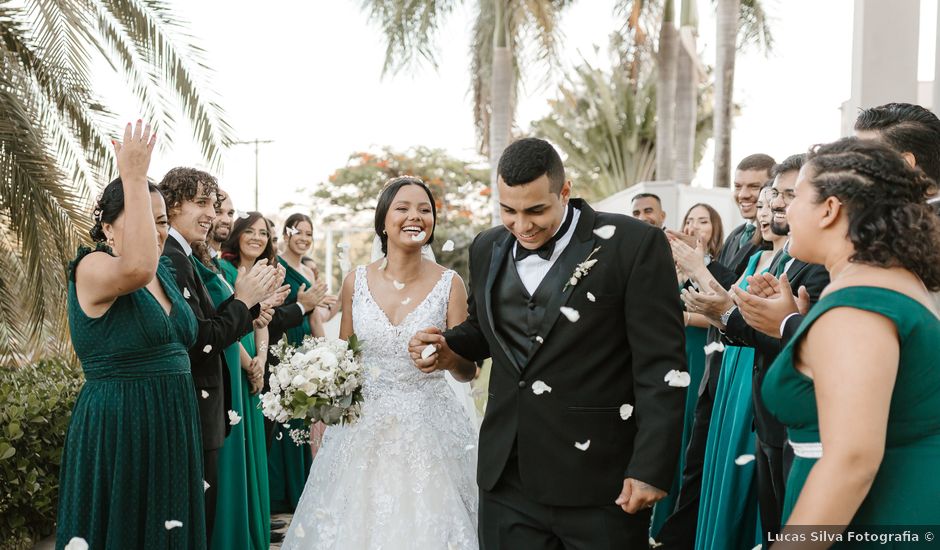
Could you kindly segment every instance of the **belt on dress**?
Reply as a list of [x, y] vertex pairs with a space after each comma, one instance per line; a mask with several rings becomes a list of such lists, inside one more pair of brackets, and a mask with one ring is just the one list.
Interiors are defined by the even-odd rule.
[[793, 449], [796, 456], [802, 458], [808, 458], [817, 459], [822, 457], [823, 451], [821, 442], [800, 443], [789, 440], [787, 441]]

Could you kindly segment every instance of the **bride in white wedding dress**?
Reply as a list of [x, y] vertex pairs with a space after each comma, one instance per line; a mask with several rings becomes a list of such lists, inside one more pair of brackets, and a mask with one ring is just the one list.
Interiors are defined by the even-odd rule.
[[[477, 550], [476, 429], [442, 372], [424, 373], [416, 368], [408, 352], [408, 342], [417, 331], [432, 325], [443, 330], [466, 319], [466, 290], [458, 275], [421, 256], [421, 247], [432, 239], [436, 213], [430, 190], [417, 178], [404, 177], [391, 180], [382, 192], [376, 211], [376, 228], [388, 257], [354, 270], [344, 281], [341, 338], [356, 333], [362, 344], [362, 360], [367, 374], [363, 387], [364, 401], [360, 420], [354, 425], [327, 428], [285, 540], [282, 549], [388, 550], [401, 549]], [[453, 372], [455, 379], [470, 380], [475, 372]]]

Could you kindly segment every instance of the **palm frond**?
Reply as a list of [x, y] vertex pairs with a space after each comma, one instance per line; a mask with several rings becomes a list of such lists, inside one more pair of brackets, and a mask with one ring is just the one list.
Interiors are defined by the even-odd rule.
[[422, 62], [427, 62], [436, 68], [437, 64], [436, 47], [437, 34], [449, 14], [460, 0], [363, 0], [362, 9], [368, 12], [369, 19], [380, 27], [386, 41], [386, 49], [383, 73], [395, 72]]
[[764, 8], [764, 3], [760, 0], [740, 0], [738, 43], [739, 49], [752, 45], [766, 54], [772, 50], [773, 44], [773, 36], [771, 30], [771, 20]]

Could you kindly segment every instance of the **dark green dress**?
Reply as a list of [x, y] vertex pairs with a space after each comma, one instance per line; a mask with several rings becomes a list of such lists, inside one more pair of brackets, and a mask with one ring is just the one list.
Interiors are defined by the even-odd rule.
[[[92, 250], [82, 246], [69, 268], [68, 312], [72, 344], [81, 362], [86, 381], [74, 406], [62, 457], [56, 539], [56, 547], [61, 550], [73, 536], [84, 538], [92, 549], [204, 549], [206, 545], [201, 434], [196, 399], [187, 350], [196, 337], [196, 320], [176, 285], [169, 260], [161, 258], [156, 275], [172, 305], [169, 316], [146, 287], [118, 298], [103, 316], [87, 318], [78, 303], [74, 279], [75, 266]], [[167, 530], [165, 521], [181, 521], [182, 526]]]
[[[226, 348], [224, 354], [230, 377], [232, 393], [232, 408], [242, 419], [231, 430], [219, 452], [218, 463], [218, 497], [211, 548], [220, 550], [235, 549], [254, 550], [267, 549], [270, 545], [270, 516], [266, 449], [263, 415], [258, 407], [259, 396], [250, 394], [250, 385], [240, 363], [240, 345], [244, 346], [249, 355], [254, 356], [254, 335], [252, 331], [239, 342]], [[194, 257], [189, 257], [216, 307], [232, 295], [234, 278], [230, 282], [220, 274], [209, 269]], [[231, 264], [223, 260], [218, 264], [221, 270], [228, 267], [237, 274]]]
[[[287, 428], [279, 424], [275, 428], [275, 433], [268, 459], [268, 468], [271, 498], [271, 508], [273, 513], [293, 512], [303, 492], [313, 459], [309, 445], [296, 445], [288, 433], [290, 429], [304, 429], [303, 420], [291, 420]], [[285, 284], [290, 284], [290, 292], [284, 304], [295, 303], [301, 285], [311, 288], [311, 282], [281, 258], [277, 258], [286, 270]], [[287, 330], [286, 337], [289, 343], [296, 345], [300, 344], [305, 336], [312, 334], [308, 318], [305, 316], [301, 325]], [[269, 342], [273, 346], [278, 342]]]
[[[940, 478], [937, 474], [940, 456], [940, 322], [934, 313], [912, 298], [892, 290], [876, 287], [849, 287], [829, 293], [813, 307], [788, 345], [784, 348], [767, 373], [761, 391], [768, 410], [787, 426], [790, 440], [799, 444], [820, 443], [818, 413], [813, 381], [795, 369], [793, 360], [794, 348], [819, 317], [835, 307], [847, 307], [878, 313], [890, 319], [896, 326], [900, 343], [900, 356], [897, 375], [889, 410], [885, 454], [870, 491], [852, 521], [852, 525], [940, 525]], [[787, 481], [783, 520], [787, 520], [816, 459], [796, 456]], [[851, 346], [850, 341], [833, 344]]]

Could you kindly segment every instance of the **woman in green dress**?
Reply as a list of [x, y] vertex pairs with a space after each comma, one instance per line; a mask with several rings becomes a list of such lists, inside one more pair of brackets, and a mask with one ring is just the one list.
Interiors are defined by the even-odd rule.
[[[754, 348], [728, 345], [724, 351], [712, 415], [710, 420], [704, 458], [702, 485], [695, 542], [697, 549], [708, 550], [718, 548], [733, 550], [749, 550], [761, 541], [759, 525], [755, 470], [753, 462], [744, 462], [748, 457], [753, 459], [756, 442], [753, 426], [752, 380], [754, 364]], [[758, 230], [754, 235], [755, 243], [770, 243], [773, 250], [761, 250], [752, 256], [747, 267], [738, 282], [738, 287], [746, 289], [748, 276], [763, 272], [769, 267], [774, 256], [782, 250], [786, 242], [786, 236], [775, 235], [772, 230], [771, 188], [768, 181], [761, 191], [757, 201], [757, 218]], [[714, 280], [695, 280], [700, 288], [711, 288]]]
[[196, 338], [196, 320], [175, 283], [171, 268], [159, 260], [169, 229], [163, 196], [146, 180], [154, 139], [139, 120], [136, 127], [126, 126], [123, 143], [114, 143], [120, 178], [108, 184], [96, 206], [92, 238], [99, 244], [94, 251], [83, 246], [69, 267], [68, 311], [72, 343], [86, 378], [73, 410], [61, 462], [56, 547], [61, 550], [74, 538], [81, 538], [93, 549], [205, 549], [204, 490], [201, 437], [196, 400], [187, 349]]
[[[684, 424], [680, 457], [673, 483], [666, 497], [655, 504], [651, 521], [650, 536], [655, 539], [669, 515], [674, 511], [681, 485], [681, 474], [685, 464], [685, 450], [690, 440], [699, 385], [704, 372], [705, 362], [704, 346], [706, 345], [707, 330], [710, 325], [706, 317], [699, 314], [684, 312], [687, 370], [690, 376], [689, 389], [686, 396]], [[722, 221], [717, 211], [706, 203], [694, 204], [687, 212], [682, 223], [682, 232], [687, 235], [696, 237], [702, 244], [704, 251], [712, 257], [717, 257], [724, 238]], [[684, 272], [678, 270], [679, 283], [682, 287], [689, 278]]]
[[[796, 183], [796, 195], [787, 211], [791, 230], [790, 253], [803, 261], [825, 265], [832, 280], [768, 372], [761, 389], [768, 409], [786, 426], [796, 456], [786, 486], [782, 541], [809, 536], [800, 526], [840, 526], [829, 532], [834, 536], [847, 526], [841, 542], [853, 548], [865, 545], [849, 537], [853, 526], [933, 525], [940, 524], [940, 478], [935, 474], [940, 460], [940, 366], [936, 347], [940, 337], [940, 322], [928, 292], [940, 289], [940, 222], [923, 200], [932, 183], [919, 169], [911, 168], [899, 154], [878, 143], [848, 138], [811, 150]], [[826, 548], [833, 539], [823, 542], [778, 542], [773, 548]], [[903, 542], [877, 548], [906, 547]], [[885, 526], [888, 533], [904, 530]]]

